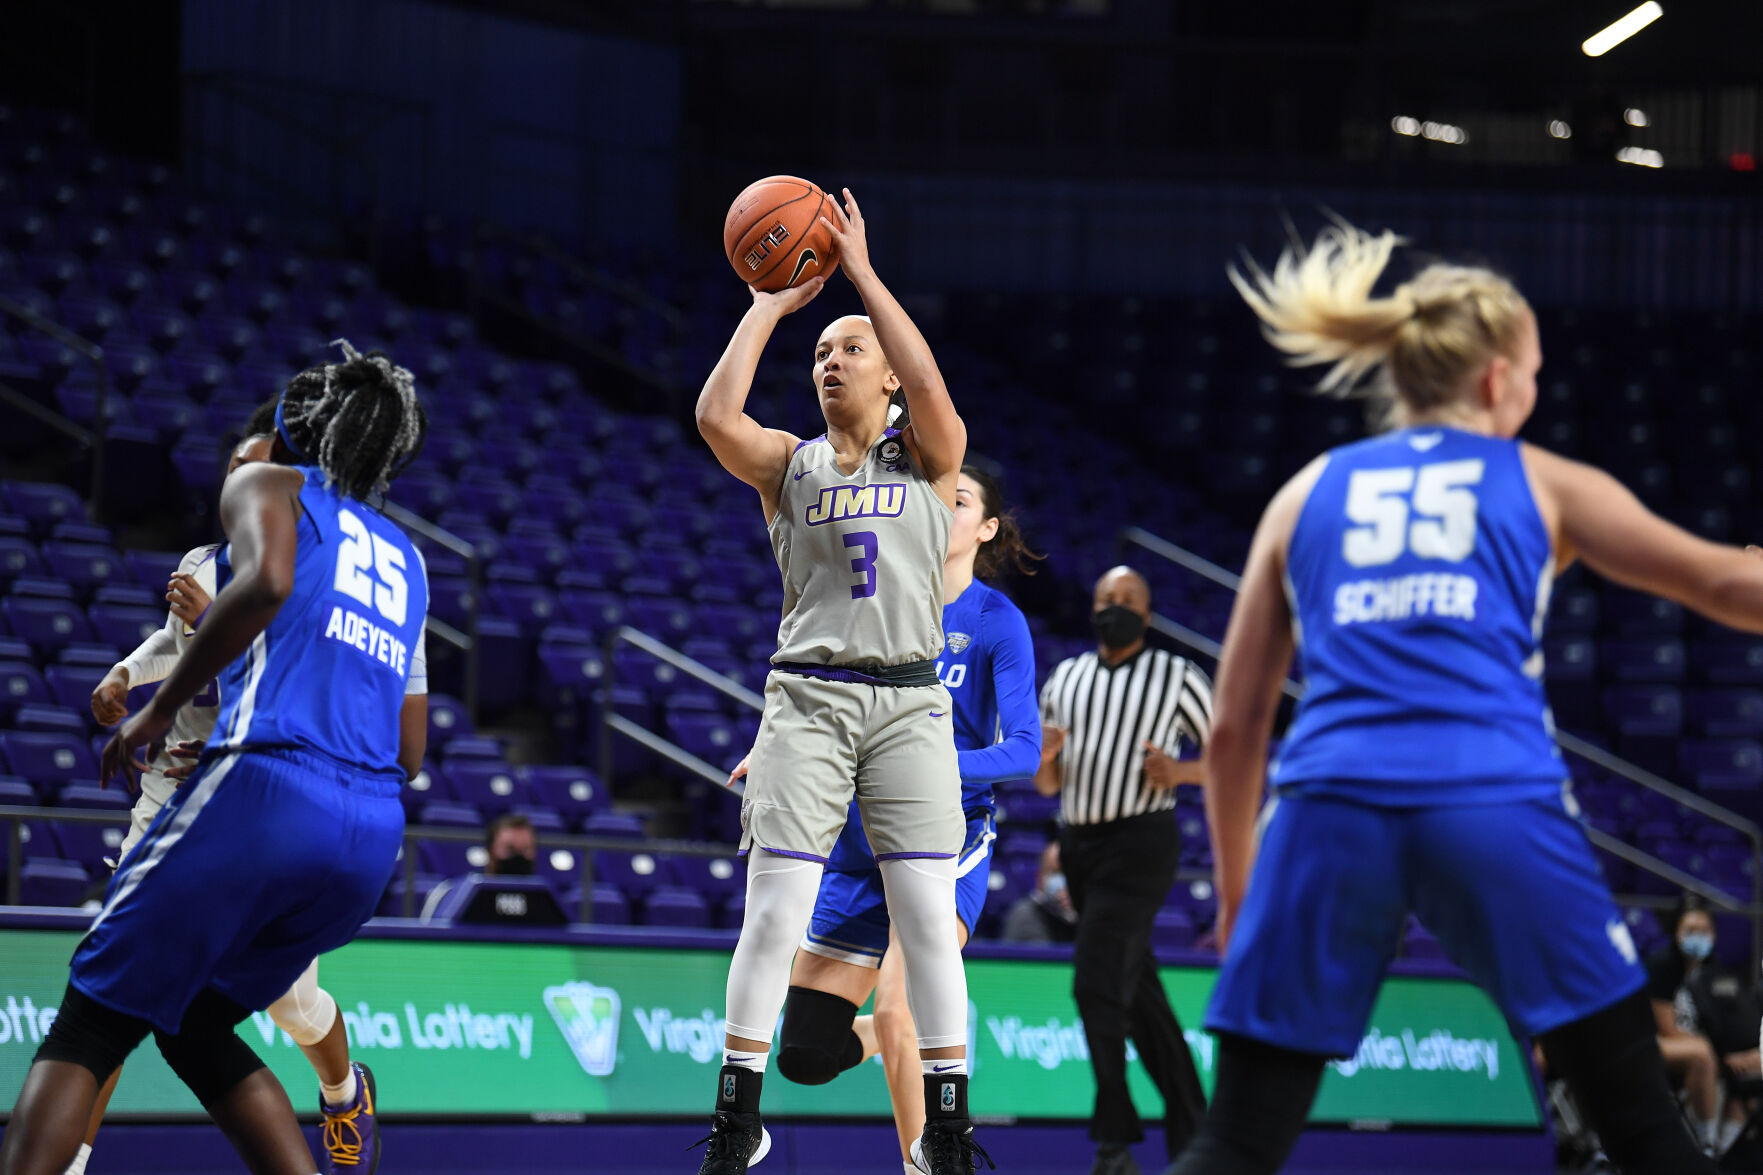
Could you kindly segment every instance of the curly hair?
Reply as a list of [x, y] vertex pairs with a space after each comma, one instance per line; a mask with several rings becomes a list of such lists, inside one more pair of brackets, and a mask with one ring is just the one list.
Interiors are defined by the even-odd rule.
[[391, 480], [419, 454], [426, 436], [427, 420], [409, 371], [392, 363], [382, 352], [359, 353], [345, 340], [335, 341], [344, 351], [345, 361], [307, 369], [292, 380], [280, 397], [275, 419], [276, 430], [297, 459], [318, 465], [329, 483], [357, 500], [385, 491]]

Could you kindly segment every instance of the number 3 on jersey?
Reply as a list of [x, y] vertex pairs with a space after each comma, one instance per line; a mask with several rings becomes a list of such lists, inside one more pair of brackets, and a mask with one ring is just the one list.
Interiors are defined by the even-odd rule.
[[852, 599], [860, 599], [875, 596], [878, 578], [875, 564], [879, 554], [879, 541], [875, 532], [848, 532], [842, 537], [845, 548], [859, 548], [861, 553], [853, 556], [850, 565], [853, 572], [864, 576], [864, 583], [852, 585], [850, 589]]
[[1411, 467], [1354, 471], [1348, 483], [1345, 512], [1349, 521], [1358, 525], [1347, 527], [1343, 539], [1343, 558], [1355, 568], [1388, 564], [1408, 551], [1420, 558], [1460, 562], [1474, 552], [1478, 501], [1472, 487], [1482, 482], [1485, 463], [1478, 458]]
[[407, 618], [408, 586], [404, 573], [405, 561], [402, 552], [379, 536], [371, 533], [359, 517], [348, 509], [338, 511], [338, 524], [344, 536], [337, 558], [334, 586], [336, 590], [375, 610], [393, 626], [402, 626]]

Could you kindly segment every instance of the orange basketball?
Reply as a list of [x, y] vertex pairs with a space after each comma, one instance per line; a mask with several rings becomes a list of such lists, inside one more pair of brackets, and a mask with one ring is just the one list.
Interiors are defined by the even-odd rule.
[[831, 232], [819, 222], [822, 215], [832, 216], [827, 195], [813, 182], [790, 176], [772, 176], [749, 185], [732, 203], [725, 219], [723, 235], [726, 257], [743, 282], [772, 293], [800, 284], [822, 273], [830, 273], [835, 258]]

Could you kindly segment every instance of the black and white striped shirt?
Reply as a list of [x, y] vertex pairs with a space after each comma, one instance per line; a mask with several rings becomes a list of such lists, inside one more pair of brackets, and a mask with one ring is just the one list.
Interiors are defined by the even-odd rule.
[[1175, 806], [1175, 789], [1151, 790], [1144, 782], [1144, 743], [1148, 740], [1173, 757], [1204, 746], [1209, 734], [1212, 709], [1211, 683], [1205, 673], [1188, 659], [1149, 647], [1117, 666], [1107, 666], [1093, 650], [1058, 664], [1040, 693], [1043, 725], [1064, 728], [1068, 734], [1057, 759], [1062, 779], [1062, 818], [1067, 825], [1097, 825]]

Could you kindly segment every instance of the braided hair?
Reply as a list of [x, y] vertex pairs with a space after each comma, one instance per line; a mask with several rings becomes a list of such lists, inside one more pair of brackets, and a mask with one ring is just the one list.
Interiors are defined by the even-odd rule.
[[344, 362], [310, 368], [294, 378], [280, 397], [275, 416], [275, 431], [298, 462], [316, 464], [325, 475], [327, 485], [336, 485], [345, 496], [361, 499], [385, 491], [390, 481], [420, 453], [426, 434], [426, 415], [416, 395], [413, 375], [377, 350], [362, 355], [346, 340], [335, 341], [343, 349]]

